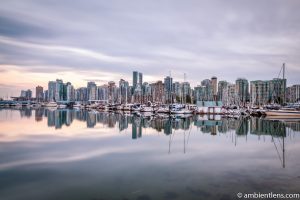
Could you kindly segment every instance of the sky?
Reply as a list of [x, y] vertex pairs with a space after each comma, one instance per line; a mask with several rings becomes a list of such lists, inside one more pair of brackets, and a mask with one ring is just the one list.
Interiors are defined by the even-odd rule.
[[49, 80], [61, 79], [65, 82], [70, 82], [76, 87], [86, 86], [88, 81], [95, 81], [99, 86], [111, 80], [118, 82], [122, 78], [132, 83], [132, 71], [136, 70], [144, 73], [144, 81], [151, 83], [162, 79], [166, 76], [171, 74], [175, 81], [183, 81], [186, 72], [186, 79], [194, 86], [200, 84], [201, 80], [215, 76], [220, 80], [226, 80], [232, 82], [241, 77], [250, 80], [268, 80], [277, 77], [283, 63], [286, 63], [286, 75], [289, 85], [300, 83], [300, 1], [296, 0], [189, 0], [108, 0], [63, 0], [2, 0], [0, 8], [0, 97], [19, 96], [22, 89], [30, 89], [34, 91], [37, 85], [41, 85], [46, 89]]

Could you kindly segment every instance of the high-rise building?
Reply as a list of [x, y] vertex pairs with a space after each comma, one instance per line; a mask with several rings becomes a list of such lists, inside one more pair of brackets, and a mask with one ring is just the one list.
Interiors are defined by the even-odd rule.
[[108, 101], [109, 97], [109, 91], [108, 86], [106, 83], [105, 85], [99, 86], [98, 89], [98, 100], [100, 100], [106, 102]]
[[194, 97], [196, 101], [205, 101], [205, 93], [204, 95], [205, 91], [205, 87], [200, 85], [199, 85], [195, 87], [194, 88]]
[[274, 78], [275, 79], [268, 81], [270, 82], [271, 102], [273, 103], [284, 104], [286, 101], [286, 79]]
[[227, 97], [225, 101], [225, 105], [235, 105], [237, 104], [236, 89], [236, 85], [231, 83], [229, 83], [227, 89], [227, 95], [226, 95]]
[[32, 92], [29, 88], [26, 93], [26, 97], [27, 99], [31, 99], [32, 97]]
[[212, 84], [211, 80], [207, 79], [203, 79], [205, 80], [201, 81], [201, 95], [200, 95], [202, 100], [200, 101], [212, 101], [214, 100], [213, 91]]
[[266, 81], [256, 80], [258, 81], [251, 81], [250, 84], [251, 85], [250, 90], [250, 95], [251, 103], [255, 105], [264, 105], [270, 103], [277, 103], [282, 104], [285, 102], [286, 90], [286, 79], [279, 79], [275, 79]]
[[213, 100], [216, 101], [217, 99], [217, 88], [218, 90], [217, 86], [218, 88], [217, 81], [217, 77], [215, 76], [214, 75], [211, 79], [211, 84], [212, 90]]
[[133, 71], [133, 83], [132, 85], [134, 90], [133, 93], [135, 92], [136, 88], [140, 87], [141, 88], [143, 81], [143, 74], [139, 72], [135, 71]]
[[182, 84], [181, 84], [178, 82], [174, 82], [173, 85], [173, 89], [176, 101], [179, 102], [182, 100], [182, 95], [183, 97], [182, 90]]
[[264, 81], [259, 80], [255, 81], [251, 81], [250, 84], [250, 100], [252, 104], [257, 105], [264, 105], [268, 103], [270, 99], [270, 88], [269, 81]]
[[109, 102], [112, 103], [116, 103], [117, 101], [118, 96], [117, 89], [116, 85], [114, 81], [110, 81], [109, 83], [108, 81], [108, 92]]
[[26, 97], [26, 92], [28, 91], [24, 90], [21, 90], [20, 98], [21, 97], [27, 98]]
[[164, 78], [164, 85], [165, 97], [166, 103], [172, 103], [173, 93], [172, 94], [173, 88], [173, 81], [172, 77], [168, 76]]
[[49, 81], [48, 84], [48, 99], [46, 99], [50, 102], [55, 101], [56, 86], [56, 82], [54, 81]]
[[153, 102], [157, 102], [161, 103], [165, 101], [164, 96], [164, 83], [161, 81], [157, 81], [156, 83], [150, 84], [152, 96], [152, 100]]
[[49, 98], [48, 97], [48, 90], [45, 90], [43, 98], [46, 102]]
[[21, 97], [24, 99], [30, 100], [32, 97], [32, 92], [29, 88], [28, 90], [22, 90], [20, 96]]
[[122, 79], [120, 79], [119, 84], [119, 102], [124, 103], [128, 103], [129, 101], [128, 102], [129, 92], [130, 94], [129, 89], [129, 83], [126, 81]]
[[75, 93], [76, 97], [76, 100], [79, 101], [83, 102], [88, 101], [88, 94], [87, 89], [86, 87], [82, 87], [77, 89], [76, 89]]
[[136, 71], [133, 71], [133, 81], [132, 85], [134, 89], [137, 87], [138, 81], [138, 74], [140, 74]]
[[294, 86], [287, 87], [287, 91], [286, 94], [287, 92], [286, 96], [287, 95], [286, 99], [287, 97], [287, 102], [292, 103], [294, 103], [300, 101], [300, 85], [292, 85]]
[[66, 99], [64, 100], [69, 101], [74, 101], [75, 99], [75, 90], [71, 83], [69, 82], [67, 82], [66, 85]]
[[185, 103], [192, 103], [192, 97], [190, 83], [188, 82], [183, 82], [182, 85], [182, 102]]
[[43, 88], [42, 86], [37, 86], [36, 89], [36, 100], [39, 102], [43, 101], [44, 97]]
[[139, 77], [138, 82], [141, 87], [143, 83], [143, 74], [139, 72]]
[[194, 88], [194, 100], [197, 101], [213, 101], [212, 89], [210, 84], [202, 84], [200, 85], [199, 85], [195, 87]]
[[152, 100], [151, 95], [151, 91], [152, 93], [151, 89], [150, 84], [146, 82], [144, 82], [142, 86], [142, 101], [143, 103], [147, 103], [147, 102]]
[[220, 101], [224, 102], [222, 101], [224, 101], [224, 97], [226, 96], [227, 86], [228, 88], [228, 82], [223, 80], [224, 81], [220, 81], [219, 80], [218, 85], [217, 100]]
[[88, 82], [87, 84], [88, 100], [89, 101], [94, 101], [98, 99], [97, 94], [98, 93], [97, 90], [97, 84], [96, 86], [95, 82]]
[[247, 101], [248, 103], [250, 99], [249, 98], [249, 84], [247, 79], [242, 78], [238, 78], [236, 81], [236, 93], [237, 103], [240, 105], [245, 105]]
[[65, 100], [63, 99], [64, 93], [64, 85], [62, 80], [60, 79], [56, 79], [55, 95], [55, 101], [61, 101]]

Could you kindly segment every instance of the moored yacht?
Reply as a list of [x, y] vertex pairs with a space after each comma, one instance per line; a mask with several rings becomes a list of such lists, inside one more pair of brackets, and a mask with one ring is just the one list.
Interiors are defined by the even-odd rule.
[[145, 105], [141, 106], [141, 107], [140, 111], [143, 112], [154, 112], [155, 110], [155, 108], [150, 101], [146, 104], [148, 105]]
[[45, 107], [57, 107], [57, 103], [55, 102], [47, 102], [49, 103], [45, 104]]
[[124, 104], [123, 106], [123, 110], [126, 111], [131, 111], [131, 106], [132, 108], [133, 104]]
[[131, 107], [131, 111], [135, 112], [139, 112], [141, 109], [141, 105], [139, 104], [135, 104]]
[[159, 106], [156, 112], [159, 113], [169, 113], [170, 111], [169, 107], [166, 105], [163, 105]]

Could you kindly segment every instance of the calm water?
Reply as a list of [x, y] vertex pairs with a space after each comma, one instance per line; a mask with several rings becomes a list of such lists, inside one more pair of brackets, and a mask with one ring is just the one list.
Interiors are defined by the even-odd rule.
[[255, 118], [226, 119], [218, 117], [213, 119], [206, 116], [192, 116], [184, 118], [170, 118], [166, 116], [140, 116], [121, 113], [103, 113], [94, 111], [31, 109], [14, 110], [10, 109], [0, 109], [0, 198], [4, 200], [36, 200], [61, 200], [78, 199], [82, 200], [119, 199], [123, 200], [176, 199], [236, 199], [237, 192], [250, 193], [254, 192], [295, 193], [300, 192], [300, 121], [284, 122]]

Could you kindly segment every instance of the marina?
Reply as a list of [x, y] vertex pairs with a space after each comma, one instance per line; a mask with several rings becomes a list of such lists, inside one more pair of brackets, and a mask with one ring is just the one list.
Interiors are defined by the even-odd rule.
[[0, 102], [0, 107], [14, 107], [12, 108], [31, 107], [33, 108], [38, 107], [65, 108], [83, 109], [90, 110], [94, 110], [106, 112], [121, 111], [128, 111], [134, 113], [149, 113], [156, 114], [160, 113], [173, 114], [198, 114], [202, 115], [206, 114], [211, 115], [221, 115], [229, 117], [248, 116], [273, 116], [285, 118], [289, 117], [292, 118], [300, 118], [300, 108], [299, 103], [291, 104], [285, 107], [268, 105], [260, 107], [249, 107], [251, 106], [244, 107], [232, 106], [228, 107], [224, 106], [202, 106], [198, 107], [197, 105], [189, 104], [172, 104], [168, 105], [166, 104], [162, 105], [149, 102], [146, 104], [88, 104], [82, 104], [78, 102], [70, 104], [58, 104], [55, 102], [44, 103], [28, 102], [25, 103], [11, 102], [10, 103]]

